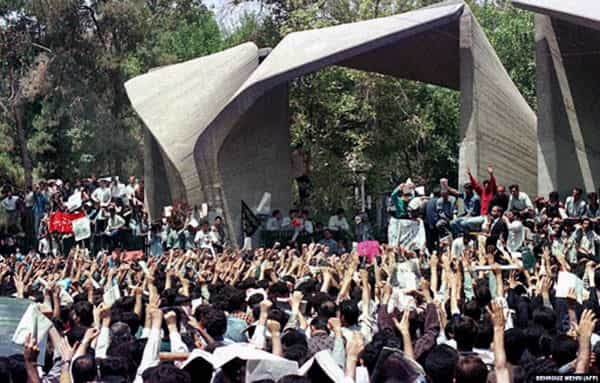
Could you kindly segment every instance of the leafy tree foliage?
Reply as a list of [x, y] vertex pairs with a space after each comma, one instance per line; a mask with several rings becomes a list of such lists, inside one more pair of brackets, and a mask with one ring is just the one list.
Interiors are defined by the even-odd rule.
[[0, 123], [1, 137], [0, 175], [18, 184], [31, 184], [33, 176], [69, 178], [92, 173], [118, 175], [141, 174], [143, 168], [141, 122], [132, 110], [123, 85], [126, 80], [153, 67], [170, 64], [215, 52], [223, 48], [224, 40], [212, 15], [199, 1], [134, 0], [52, 0], [12, 1], [0, 0], [0, 55], [3, 59], [0, 64]]

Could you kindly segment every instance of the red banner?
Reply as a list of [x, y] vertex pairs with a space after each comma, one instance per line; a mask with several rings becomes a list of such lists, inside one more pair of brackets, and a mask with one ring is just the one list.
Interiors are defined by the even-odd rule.
[[48, 227], [50, 232], [53, 233], [55, 232], [63, 234], [73, 234], [72, 221], [86, 216], [83, 211], [79, 211], [72, 213], [57, 211], [50, 215], [49, 220]]

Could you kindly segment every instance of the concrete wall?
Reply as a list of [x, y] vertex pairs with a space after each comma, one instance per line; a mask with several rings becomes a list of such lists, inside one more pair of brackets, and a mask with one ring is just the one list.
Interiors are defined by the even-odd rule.
[[265, 192], [272, 194], [271, 209], [279, 209], [285, 212], [292, 206], [292, 181], [289, 120], [288, 86], [284, 84], [274, 89], [259, 99], [250, 109], [226, 138], [218, 154], [218, 167], [224, 196], [223, 200], [225, 209], [228, 213], [232, 233], [241, 233], [241, 200], [245, 201], [250, 208], [256, 206]]
[[166, 172], [160, 148], [158, 143], [146, 127], [144, 130], [144, 182], [145, 204], [151, 219], [161, 218], [162, 207], [170, 205], [172, 200]]
[[535, 16], [536, 36], [536, 63], [538, 110], [538, 153], [539, 191], [544, 194], [557, 189], [562, 195], [569, 194], [572, 187], [578, 186], [589, 192], [597, 190], [600, 185], [600, 132], [598, 131], [600, 119], [600, 53], [600, 31], [539, 14]]
[[479, 182], [488, 178], [487, 167], [492, 165], [498, 182], [507, 185], [515, 183], [520, 184], [521, 190], [533, 195], [537, 192], [536, 133], [536, 117], [533, 112], [512, 81], [478, 23], [469, 10], [465, 11], [460, 21], [461, 124], [460, 129], [461, 142], [459, 152], [459, 179], [461, 184], [467, 181], [466, 171], [468, 167]]

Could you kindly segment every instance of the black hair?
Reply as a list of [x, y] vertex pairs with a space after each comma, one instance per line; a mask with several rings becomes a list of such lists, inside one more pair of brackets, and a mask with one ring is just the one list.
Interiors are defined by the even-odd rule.
[[206, 313], [203, 318], [203, 323], [206, 330], [209, 335], [214, 338], [219, 338], [223, 336], [226, 332], [227, 328], [227, 319], [224, 311], [214, 308], [210, 308]]
[[95, 380], [97, 373], [97, 369], [95, 359], [91, 354], [87, 354], [78, 358], [72, 362], [72, 376], [74, 383], [83, 383]]
[[358, 306], [356, 302], [352, 300], [346, 300], [340, 303], [340, 312], [342, 320], [345, 322], [345, 325], [350, 326], [358, 324], [358, 319], [360, 315], [360, 310], [359, 312]]
[[212, 373], [214, 369], [211, 363], [200, 357], [198, 357], [187, 363], [183, 370], [189, 374], [192, 382], [197, 383], [210, 383], [212, 379]]
[[103, 379], [107, 377], [114, 376], [118, 376], [123, 377], [128, 376], [128, 362], [126, 358], [120, 357], [107, 357], [109, 358], [99, 359], [98, 361], [100, 374]]
[[118, 322], [122, 322], [126, 323], [129, 327], [131, 334], [135, 335], [138, 331], [141, 325], [141, 321], [137, 314], [131, 311], [122, 311], [111, 317], [112, 323]]
[[573, 339], [565, 334], [560, 334], [555, 336], [552, 340], [551, 349], [551, 353], [552, 359], [558, 366], [562, 366], [574, 360], [577, 356], [578, 346], [578, 342]]
[[489, 348], [493, 340], [493, 328], [492, 324], [490, 320], [484, 320], [479, 322], [478, 327], [478, 332], [474, 343], [474, 347], [478, 348], [487, 349]]
[[292, 347], [294, 345], [301, 345], [305, 347], [308, 347], [307, 343], [307, 339], [304, 333], [298, 330], [291, 329], [284, 332], [281, 338], [282, 344], [284, 348], [288, 347]]
[[184, 370], [179, 369], [172, 364], [163, 362], [155, 367], [148, 368], [142, 375], [144, 383], [191, 383], [191, 379], [189, 374]]
[[436, 345], [429, 353], [426, 358], [424, 366], [425, 371], [432, 383], [452, 383], [456, 374], [456, 367], [459, 357], [458, 352], [448, 345]]
[[249, 297], [247, 302], [249, 306], [253, 307], [254, 306], [260, 304], [260, 302], [264, 300], [264, 298], [263, 294], [259, 293], [254, 293]]
[[311, 320], [310, 325], [316, 329], [317, 330], [325, 331], [329, 334], [330, 331], [328, 325], [328, 318], [322, 317], [323, 316], [318, 316]]
[[504, 335], [505, 345], [505, 349], [507, 360], [513, 365], [518, 365], [526, 348], [526, 344], [525, 336], [524, 332], [517, 328], [512, 328], [505, 331]]
[[298, 362], [298, 365], [303, 365], [308, 358], [309, 351], [307, 346], [302, 344], [295, 344], [291, 346], [284, 349], [284, 358], [294, 361]]
[[280, 281], [274, 283], [269, 287], [268, 292], [269, 298], [273, 299], [280, 298], [287, 298], [289, 295], [289, 290], [286, 282]]
[[477, 321], [479, 321], [481, 317], [482, 311], [481, 307], [477, 301], [473, 299], [472, 299], [465, 303], [464, 308], [464, 315], [465, 315], [472, 318]]
[[307, 377], [299, 375], [287, 375], [282, 377], [276, 382], [279, 383], [311, 383], [311, 380]]
[[137, 373], [137, 369], [141, 361], [147, 339], [134, 339], [128, 342], [118, 343], [111, 343], [107, 354], [110, 356], [117, 356], [125, 359], [127, 363], [127, 376], [131, 382], [133, 381]]
[[453, 326], [454, 338], [457, 344], [457, 349], [461, 351], [471, 351], [475, 343], [478, 333], [478, 326], [476, 322], [471, 318], [467, 317], [461, 317], [455, 321]]
[[79, 317], [80, 323], [83, 326], [90, 327], [94, 322], [93, 310], [93, 306], [87, 301], [79, 301], [74, 304], [72, 308], [72, 312]]
[[284, 328], [289, 318], [289, 317], [284, 311], [277, 308], [273, 308], [269, 311], [268, 315], [268, 319], [274, 320], [280, 323], [282, 329], [283, 328]]
[[245, 300], [246, 296], [244, 291], [236, 289], [234, 289], [231, 293], [231, 294], [227, 303], [227, 311], [231, 313], [236, 311], [243, 310], [243, 309], [245, 305]]
[[486, 383], [487, 379], [488, 371], [486, 366], [483, 362], [480, 357], [473, 355], [469, 355], [462, 357], [458, 360], [456, 368], [456, 373], [455, 377], [457, 382], [466, 383]]
[[480, 279], [477, 280], [474, 292], [477, 302], [480, 307], [486, 307], [490, 303], [492, 298], [488, 282], [487, 280]]
[[87, 327], [76, 326], [69, 329], [69, 330], [66, 335], [67, 335], [67, 340], [69, 341], [70, 345], [74, 345], [76, 342], [80, 342], [83, 338], [87, 329]]
[[372, 341], [364, 346], [363, 350], [359, 353], [359, 358], [363, 361], [365, 366], [371, 375], [374, 373], [377, 362], [384, 347], [388, 347], [396, 349], [403, 349], [403, 344], [402, 339], [396, 336], [392, 329], [385, 328], [374, 334]]
[[545, 329], [548, 332], [553, 333], [555, 329], [557, 319], [556, 314], [553, 309], [544, 306], [536, 309], [533, 313], [533, 320], [534, 324], [538, 325]]

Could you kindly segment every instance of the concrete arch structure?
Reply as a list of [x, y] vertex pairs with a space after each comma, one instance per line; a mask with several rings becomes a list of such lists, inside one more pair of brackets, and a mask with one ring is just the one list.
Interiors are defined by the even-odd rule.
[[600, 134], [598, 130], [600, 113], [600, 1], [590, 0], [516, 0], [512, 2], [518, 7], [536, 12], [535, 19], [536, 49], [536, 77], [538, 112], [538, 191], [545, 194], [557, 189], [563, 195], [571, 193], [571, 187], [578, 186], [589, 192], [597, 190], [600, 185]]
[[[532, 193], [536, 188], [536, 117], [511, 80], [467, 5], [460, 2], [453, 2], [388, 17], [294, 33], [286, 36], [261, 63], [255, 44], [249, 43], [209, 56], [156, 70], [128, 81], [125, 85], [133, 106], [148, 128], [145, 173], [150, 211], [157, 214], [162, 202], [158, 194], [181, 197], [193, 204], [207, 202], [224, 213], [231, 234], [237, 239], [240, 232], [240, 199], [255, 203], [266, 190], [273, 194], [273, 208], [287, 209], [291, 204], [291, 169], [288, 100], [288, 81], [331, 65], [337, 65], [439, 85], [461, 91], [461, 112], [459, 160], [461, 177], [470, 166], [475, 176], [484, 175], [487, 164], [494, 164], [498, 177], [505, 182], [519, 182], [525, 191]], [[175, 178], [163, 173], [176, 172]]]

